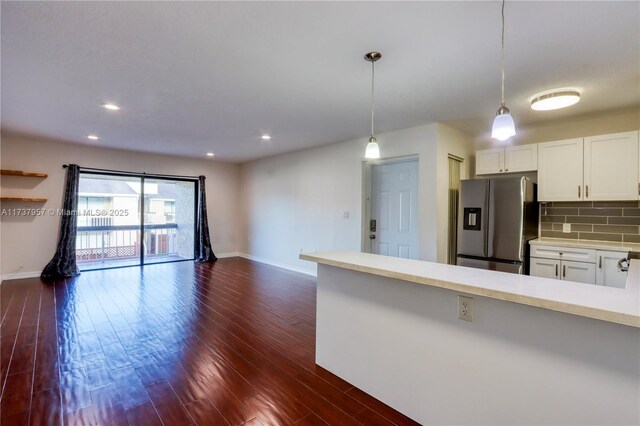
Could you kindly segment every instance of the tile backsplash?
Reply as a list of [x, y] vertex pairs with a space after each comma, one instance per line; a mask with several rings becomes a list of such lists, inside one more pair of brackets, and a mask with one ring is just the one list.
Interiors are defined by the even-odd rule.
[[[610, 241], [640, 243], [640, 201], [585, 201], [583, 202], [548, 202], [540, 204], [541, 228], [541, 236], [548, 237]], [[571, 233], [563, 233], [562, 229], [565, 223], [571, 224]]]

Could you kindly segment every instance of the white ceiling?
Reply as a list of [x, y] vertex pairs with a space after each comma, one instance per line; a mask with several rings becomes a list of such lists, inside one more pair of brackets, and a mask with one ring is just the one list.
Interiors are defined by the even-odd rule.
[[[384, 54], [377, 66], [377, 132], [438, 121], [450, 123], [477, 137], [486, 134], [499, 103], [500, 2], [489, 2], [1, 2], [2, 129], [80, 143], [143, 151], [202, 157], [209, 150], [219, 159], [238, 162], [369, 135], [370, 65], [361, 58], [367, 51], [378, 50]], [[506, 101], [518, 125], [640, 104], [640, 2], [508, 2], [506, 6]], [[536, 112], [529, 110], [528, 98], [539, 91], [564, 86], [577, 87], [584, 93], [581, 103], [564, 111]], [[107, 100], [122, 105], [122, 112], [109, 112], [99, 106]], [[259, 142], [263, 131], [274, 136], [270, 143]], [[102, 139], [93, 143], [85, 137], [94, 132]]]

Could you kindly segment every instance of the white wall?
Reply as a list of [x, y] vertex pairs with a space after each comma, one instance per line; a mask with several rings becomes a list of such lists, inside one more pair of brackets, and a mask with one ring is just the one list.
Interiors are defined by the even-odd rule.
[[439, 123], [438, 128], [437, 169], [437, 194], [436, 198], [437, 218], [437, 262], [442, 263], [446, 263], [447, 259], [448, 241], [448, 221], [449, 211], [448, 207], [449, 199], [448, 191], [449, 185], [449, 177], [448, 158], [450, 154], [463, 159], [461, 166], [460, 175], [461, 179], [466, 179], [472, 177], [472, 159], [475, 154], [473, 143], [470, 140], [469, 136], [457, 130]]
[[318, 265], [316, 362], [320, 365], [366, 392], [424, 425], [637, 425], [640, 421], [640, 329], [632, 327], [474, 295], [473, 323], [457, 319], [458, 292], [324, 265]]
[[[360, 251], [362, 222], [363, 156], [368, 137], [259, 160], [242, 165], [243, 210], [245, 214], [245, 234], [247, 243], [243, 252], [258, 259], [310, 273], [314, 272], [316, 266], [297, 259], [300, 251], [306, 252], [348, 249]], [[377, 135], [383, 158], [419, 155], [419, 208], [420, 260], [446, 260], [446, 229], [448, 173], [446, 160], [448, 152], [467, 159], [467, 168], [474, 145], [461, 133], [442, 125], [436, 123]], [[349, 213], [348, 220], [343, 217], [345, 212]]]
[[[49, 198], [46, 203], [30, 203], [2, 202], [2, 209], [21, 208], [61, 208], [65, 171], [62, 164], [75, 163], [81, 166], [174, 175], [206, 175], [208, 215], [214, 253], [219, 254], [239, 252], [242, 245], [241, 225], [242, 221], [239, 201], [240, 187], [240, 165], [212, 161], [161, 155], [144, 154], [125, 151], [100, 148], [95, 146], [60, 143], [37, 138], [11, 135], [3, 135], [1, 149], [1, 168], [49, 173], [47, 179], [2, 176], [1, 188], [3, 196], [25, 196]], [[18, 274], [37, 275], [51, 258], [55, 250], [59, 223], [59, 217], [2, 216], [0, 225], [1, 233], [0, 249], [2, 253], [1, 266], [3, 276]]]

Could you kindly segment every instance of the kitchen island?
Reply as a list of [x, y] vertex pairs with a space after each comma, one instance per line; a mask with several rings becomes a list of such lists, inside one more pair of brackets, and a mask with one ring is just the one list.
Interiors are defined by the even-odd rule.
[[[625, 289], [603, 287], [354, 252], [335, 252], [320, 254], [302, 254], [300, 258], [318, 263], [316, 363], [422, 424], [640, 424], [640, 261], [633, 260]], [[472, 322], [458, 320], [458, 295], [472, 297]]]

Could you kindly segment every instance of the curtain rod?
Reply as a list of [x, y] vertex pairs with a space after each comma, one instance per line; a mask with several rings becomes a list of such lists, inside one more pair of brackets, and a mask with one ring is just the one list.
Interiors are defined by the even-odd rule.
[[[198, 180], [199, 176], [176, 175], [158, 174], [154, 174], [143, 172], [135, 172], [116, 170], [96, 168], [85, 167], [79, 166], [80, 170], [91, 171], [95, 171], [111, 173], [132, 175], [154, 177], [169, 177], [187, 179], [191, 179]], [[70, 166], [67, 164], [63, 164], [63, 168], [67, 168]]]

